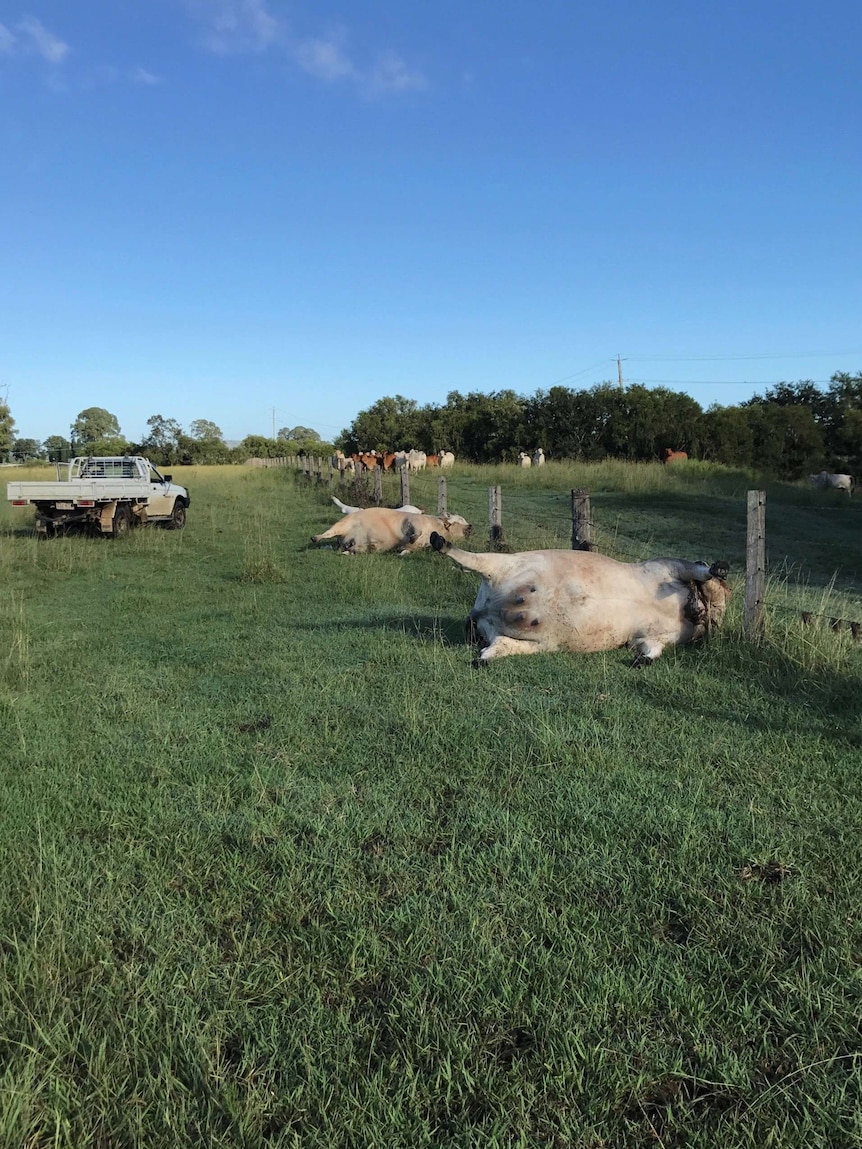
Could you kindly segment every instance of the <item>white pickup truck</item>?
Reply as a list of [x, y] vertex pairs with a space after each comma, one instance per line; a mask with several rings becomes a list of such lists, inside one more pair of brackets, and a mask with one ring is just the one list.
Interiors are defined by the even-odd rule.
[[100, 456], [96, 457], [76, 457], [66, 464], [57, 464], [57, 481], [8, 481], [7, 497], [14, 506], [35, 505], [37, 532], [51, 536], [71, 528], [86, 528], [116, 537], [125, 534], [134, 525], [146, 523], [162, 523], [178, 531], [185, 526], [190, 497], [187, 488], [173, 483], [171, 475], [163, 475], [143, 456]]

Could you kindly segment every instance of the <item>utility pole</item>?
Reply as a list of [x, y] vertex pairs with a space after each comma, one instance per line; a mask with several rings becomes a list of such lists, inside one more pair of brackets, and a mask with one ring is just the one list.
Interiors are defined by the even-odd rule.
[[619, 355], [617, 356], [618, 376], [618, 382], [620, 390], [624, 390], [624, 385], [622, 367], [621, 365], [622, 361]]

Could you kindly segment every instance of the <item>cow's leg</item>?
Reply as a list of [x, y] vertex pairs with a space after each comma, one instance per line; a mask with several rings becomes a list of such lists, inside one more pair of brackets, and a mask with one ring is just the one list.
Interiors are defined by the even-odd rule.
[[634, 654], [632, 664], [633, 668], [641, 668], [649, 665], [661, 655], [665, 644], [657, 640], [645, 637], [640, 637], [632, 641], [629, 645]]
[[540, 649], [539, 645], [535, 642], [514, 639], [500, 634], [486, 646], [477, 660], [484, 663], [494, 659], [514, 655], [525, 655], [538, 653]]
[[312, 542], [318, 543], [325, 540], [342, 537], [346, 529], [343, 522], [338, 522], [326, 531], [318, 535], [312, 536]]

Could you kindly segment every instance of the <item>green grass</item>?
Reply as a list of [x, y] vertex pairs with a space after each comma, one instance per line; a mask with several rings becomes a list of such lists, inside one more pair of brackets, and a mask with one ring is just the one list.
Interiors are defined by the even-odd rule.
[[[843, 1147], [860, 1146], [859, 913], [862, 650], [847, 632], [799, 624], [799, 609], [860, 618], [861, 508], [792, 486], [768, 488], [769, 622], [764, 642], [750, 646], [740, 634], [745, 490], [755, 475], [614, 465], [529, 471], [458, 468], [449, 480], [449, 506], [477, 521], [472, 546], [484, 547], [488, 482], [501, 482], [508, 545], [567, 545], [570, 487], [589, 487], [601, 549], [632, 559], [659, 553], [732, 560], [737, 591], [725, 628], [707, 645], [668, 652], [648, 670], [633, 672], [624, 653], [506, 660], [476, 673], [461, 634], [477, 581], [435, 555], [343, 557], [306, 541], [335, 518], [325, 493], [276, 470], [200, 469], [175, 476], [192, 487], [188, 527], [182, 534], [147, 528], [121, 540], [32, 537], [29, 514], [0, 506], [0, 1145], [105, 1149], [124, 1146], [447, 1147]], [[417, 476], [410, 497], [434, 509], [437, 477]]]

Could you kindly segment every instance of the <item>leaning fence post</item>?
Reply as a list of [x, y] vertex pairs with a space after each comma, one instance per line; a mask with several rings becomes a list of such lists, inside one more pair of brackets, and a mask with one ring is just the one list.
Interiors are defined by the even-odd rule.
[[373, 493], [372, 497], [375, 504], [379, 506], [382, 500], [382, 468], [378, 465], [373, 468]]
[[758, 637], [763, 627], [764, 613], [766, 549], [765, 538], [765, 511], [766, 495], [765, 491], [749, 490], [747, 494], [747, 529], [744, 613], [744, 631], [747, 637], [754, 638]]
[[437, 514], [442, 515], [446, 513], [448, 509], [447, 502], [447, 486], [445, 476], [440, 475], [438, 479]]
[[498, 545], [502, 540], [503, 535], [502, 528], [502, 508], [501, 489], [500, 485], [488, 487], [489, 527], [489, 536], [492, 547]]
[[408, 467], [405, 463], [400, 470], [401, 504], [402, 506], [410, 504], [409, 475]]
[[580, 488], [571, 490], [572, 526], [571, 546], [573, 550], [592, 551], [591, 521], [591, 508], [589, 492], [585, 489]]

